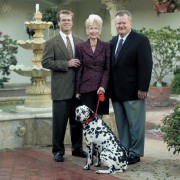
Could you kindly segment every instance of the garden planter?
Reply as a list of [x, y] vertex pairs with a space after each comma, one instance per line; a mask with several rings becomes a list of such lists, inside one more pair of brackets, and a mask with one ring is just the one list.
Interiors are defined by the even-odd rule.
[[172, 88], [170, 87], [156, 87], [153, 86], [149, 87], [148, 97], [147, 99], [147, 103], [151, 106], [168, 106], [169, 104], [171, 92]]

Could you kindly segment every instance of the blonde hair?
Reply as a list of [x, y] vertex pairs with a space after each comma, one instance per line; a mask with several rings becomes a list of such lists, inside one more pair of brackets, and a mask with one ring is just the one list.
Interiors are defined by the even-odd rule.
[[102, 18], [98, 15], [94, 14], [91, 14], [85, 22], [86, 29], [88, 29], [89, 26], [93, 24], [96, 24], [101, 32], [103, 22]]

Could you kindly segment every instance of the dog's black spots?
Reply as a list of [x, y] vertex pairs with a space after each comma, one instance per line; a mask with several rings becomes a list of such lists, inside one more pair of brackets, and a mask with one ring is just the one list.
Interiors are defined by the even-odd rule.
[[123, 157], [119, 156], [118, 159], [119, 162], [123, 161], [125, 159]]
[[114, 161], [117, 161], [116, 157], [114, 156], [109, 156], [109, 160], [110, 159]]

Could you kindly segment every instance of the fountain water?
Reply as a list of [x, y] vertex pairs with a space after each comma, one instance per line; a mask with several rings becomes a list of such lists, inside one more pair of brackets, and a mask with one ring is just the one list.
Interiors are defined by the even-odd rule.
[[36, 32], [35, 33], [32, 40], [28, 40], [26, 41], [20, 40], [17, 42], [21, 47], [25, 49], [32, 50], [34, 55], [32, 59], [32, 66], [30, 67], [26, 67], [23, 65], [15, 65], [17, 66], [11, 65], [10, 69], [21, 75], [31, 77], [31, 84], [26, 88], [26, 92], [27, 96], [25, 97], [25, 101], [24, 106], [27, 108], [42, 108], [49, 107], [51, 106], [50, 89], [48, 86], [47, 81], [47, 77], [50, 76], [50, 71], [47, 69], [42, 68], [41, 64], [43, 48], [44, 48], [44, 44], [45, 40], [43, 38], [43, 30], [45, 30], [49, 28], [53, 23], [51, 22], [47, 22], [41, 21], [42, 17], [42, 15], [38, 7], [34, 16], [35, 17], [35, 21], [25, 22], [25, 24], [28, 28], [32, 29]]

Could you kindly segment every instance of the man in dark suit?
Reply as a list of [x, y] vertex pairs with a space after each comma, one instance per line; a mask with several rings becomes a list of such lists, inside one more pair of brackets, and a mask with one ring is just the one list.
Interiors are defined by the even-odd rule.
[[149, 39], [143, 35], [139, 34], [135, 32], [131, 29], [132, 25], [132, 18], [130, 12], [125, 10], [120, 10], [117, 14], [115, 18], [115, 24], [118, 34], [118, 35], [111, 39], [112, 51], [111, 65], [110, 76], [110, 94], [115, 115], [116, 122], [119, 136], [121, 142], [126, 148], [129, 154], [128, 164], [132, 164], [140, 161], [140, 157], [144, 156], [145, 117], [145, 107], [146, 99], [151, 77], [152, 67], [152, 54]]
[[65, 153], [64, 140], [68, 119], [69, 119], [71, 136], [72, 148], [72, 155], [86, 158], [86, 152], [83, 151], [82, 146], [82, 124], [76, 121], [75, 120], [75, 113], [74, 111], [76, 106], [75, 89], [75, 69], [80, 66], [80, 61], [74, 58], [75, 50], [75, 45], [83, 41], [76, 35], [72, 34], [71, 30], [73, 25], [73, 13], [67, 10], [63, 10], [57, 13], [58, 23], [60, 28], [60, 32], [54, 37], [46, 42], [43, 53], [42, 62], [43, 67], [51, 70], [51, 91], [53, 103], [53, 131], [52, 148], [52, 152], [54, 156], [54, 160], [60, 162], [64, 161], [63, 157]]

